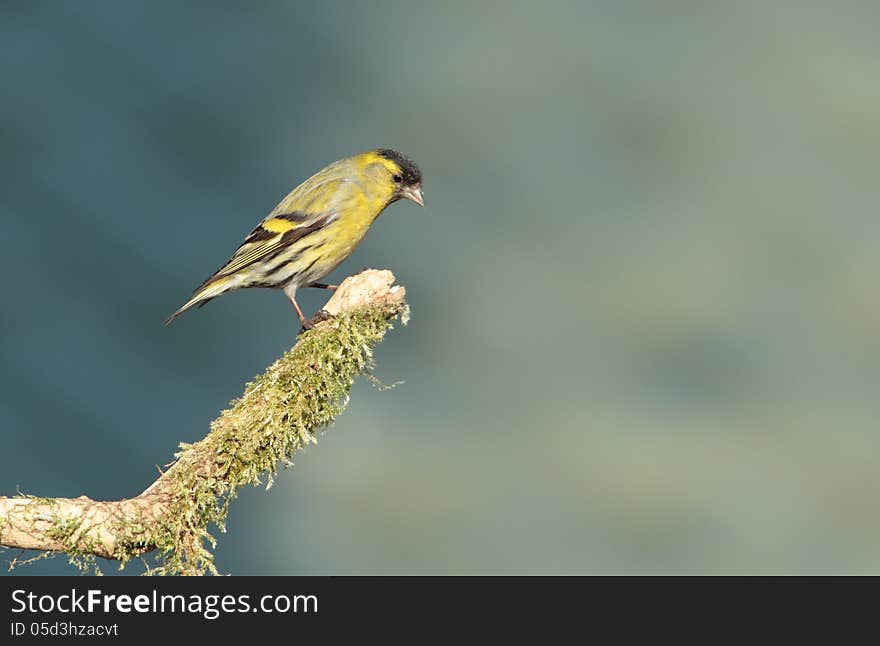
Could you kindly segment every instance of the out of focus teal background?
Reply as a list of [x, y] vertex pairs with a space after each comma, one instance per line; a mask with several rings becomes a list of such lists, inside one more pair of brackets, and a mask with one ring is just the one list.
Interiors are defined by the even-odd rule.
[[[880, 4], [864, 2], [608, 2], [201, 2], [3, 2], [0, 6], [0, 265], [4, 286], [0, 309], [0, 492], [113, 499], [141, 492], [182, 441], [195, 441], [241, 386], [292, 344], [299, 326], [283, 294], [256, 289], [230, 294], [164, 328], [162, 322], [290, 188], [332, 160], [372, 147], [399, 147], [424, 167], [427, 210], [403, 203], [391, 206], [335, 279], [366, 266], [391, 268], [407, 288], [413, 319], [377, 348], [378, 378], [407, 383], [389, 392], [358, 382], [347, 413], [267, 492], [249, 488], [236, 503], [216, 552], [219, 569], [232, 574], [491, 573], [875, 573], [880, 571], [880, 216]], [[63, 556], [14, 571], [22, 574], [73, 573]], [[313, 312], [327, 295], [312, 291], [300, 302]]]

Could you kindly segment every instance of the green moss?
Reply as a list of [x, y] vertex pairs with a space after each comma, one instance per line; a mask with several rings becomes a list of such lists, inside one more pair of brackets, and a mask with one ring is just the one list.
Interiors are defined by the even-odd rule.
[[37, 496], [29, 494], [20, 494], [21, 496], [35, 501], [42, 505], [46, 505], [52, 507], [57, 505], [57, 498], [45, 497]]
[[45, 533], [49, 536], [64, 545], [63, 552], [67, 554], [69, 562], [84, 573], [91, 572], [97, 575], [101, 574], [96, 558], [93, 553], [97, 547], [98, 542], [87, 532], [80, 532], [83, 518], [76, 516], [66, 516], [60, 513], [53, 513], [50, 529]]
[[[372, 369], [372, 347], [383, 338], [395, 315], [408, 320], [406, 305], [388, 305], [347, 312], [300, 336], [299, 343], [245, 387], [244, 393], [212, 422], [209, 434], [197, 444], [181, 444], [175, 463], [163, 478], [161, 495], [167, 506], [158, 523], [153, 517], [121, 516], [109, 520], [109, 531], [116, 537], [113, 554], [123, 568], [131, 559], [156, 551], [156, 566], [146, 565], [146, 574], [217, 574], [211, 549], [217, 544], [209, 529], [224, 531], [229, 506], [242, 486], [264, 484], [271, 487], [280, 465], [289, 466], [295, 453], [316, 440], [316, 434], [344, 410], [354, 378]], [[102, 553], [99, 540], [82, 527], [82, 518], [60, 514], [56, 499], [27, 496], [42, 503], [25, 522], [49, 522], [48, 533], [81, 571], [99, 573], [94, 553]], [[124, 513], [146, 513], [133, 506]], [[48, 551], [28, 560], [47, 557]]]
[[[49, 527], [44, 533], [61, 545], [60, 551], [67, 555], [70, 563], [84, 572], [90, 571], [100, 574], [94, 554], [97, 543], [88, 536], [80, 533], [83, 520], [80, 516], [65, 515], [58, 510], [60, 506], [58, 499], [19, 493], [22, 497], [38, 503], [26, 511], [23, 521], [34, 525], [45, 522]], [[10, 560], [9, 570], [55, 555], [50, 552], [42, 552], [28, 558]], [[5, 521], [0, 518], [0, 536]]]
[[[295, 453], [316, 440], [316, 432], [325, 427], [345, 408], [354, 379], [371, 368], [373, 347], [391, 326], [389, 319], [399, 311], [395, 306], [384, 308], [371, 308], [344, 314], [325, 325], [302, 335], [299, 343], [246, 387], [242, 397], [234, 401], [211, 425], [211, 433], [196, 445], [183, 445], [176, 456], [181, 468], [174, 470], [174, 488], [169, 512], [158, 529], [126, 524], [116, 555], [122, 563], [152, 547], [159, 551], [159, 565], [148, 569], [148, 574], [193, 574], [216, 573], [211, 550], [216, 541], [208, 529], [213, 526], [224, 532], [229, 505], [243, 485], [272, 484], [280, 465], [289, 466]], [[189, 463], [202, 463], [207, 453], [214, 465], [209, 474], [185, 467]]]

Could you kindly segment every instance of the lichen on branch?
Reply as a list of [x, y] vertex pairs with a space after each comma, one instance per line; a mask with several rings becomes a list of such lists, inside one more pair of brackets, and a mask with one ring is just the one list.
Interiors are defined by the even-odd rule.
[[354, 378], [371, 370], [373, 347], [381, 341], [395, 318], [408, 319], [404, 287], [393, 286], [394, 275], [388, 270], [367, 270], [345, 280], [323, 308], [334, 316], [301, 335], [297, 344], [245, 387], [244, 393], [215, 419], [206, 438], [194, 444], [182, 444], [171, 466], [140, 495], [132, 499], [104, 502], [82, 497], [71, 499], [29, 497], [0, 497], [0, 545], [65, 553], [82, 568], [93, 564], [95, 557], [117, 560], [123, 565], [133, 558], [156, 550], [158, 566], [146, 569], [148, 574], [197, 574], [216, 573], [211, 550], [215, 544], [212, 527], [223, 530], [230, 503], [242, 486], [264, 483], [270, 487], [280, 465], [287, 466], [295, 453], [309, 443], [316, 443], [316, 434], [344, 410]]

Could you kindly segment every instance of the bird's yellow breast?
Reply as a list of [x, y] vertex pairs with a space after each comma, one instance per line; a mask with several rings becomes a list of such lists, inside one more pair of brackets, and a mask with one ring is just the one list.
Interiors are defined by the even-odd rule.
[[[303, 280], [317, 280], [332, 271], [352, 253], [364, 238], [371, 225], [392, 199], [395, 188], [389, 177], [389, 172], [384, 159], [374, 153], [366, 153], [332, 164], [297, 187], [281, 201], [263, 223], [262, 227], [272, 232], [283, 233], [294, 226], [284, 215], [295, 213], [304, 218], [330, 216], [327, 224], [310, 234], [291, 249], [290, 258], [304, 273]], [[308, 253], [300, 253], [307, 246]]]

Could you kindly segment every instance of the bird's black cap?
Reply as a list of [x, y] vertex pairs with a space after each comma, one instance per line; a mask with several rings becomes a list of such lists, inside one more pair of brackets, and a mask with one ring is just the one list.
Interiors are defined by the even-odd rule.
[[377, 151], [380, 156], [395, 162], [399, 167], [403, 176], [403, 184], [410, 186], [418, 184], [422, 181], [422, 174], [420, 169], [416, 163], [409, 157], [397, 151], [390, 149], [381, 149]]

